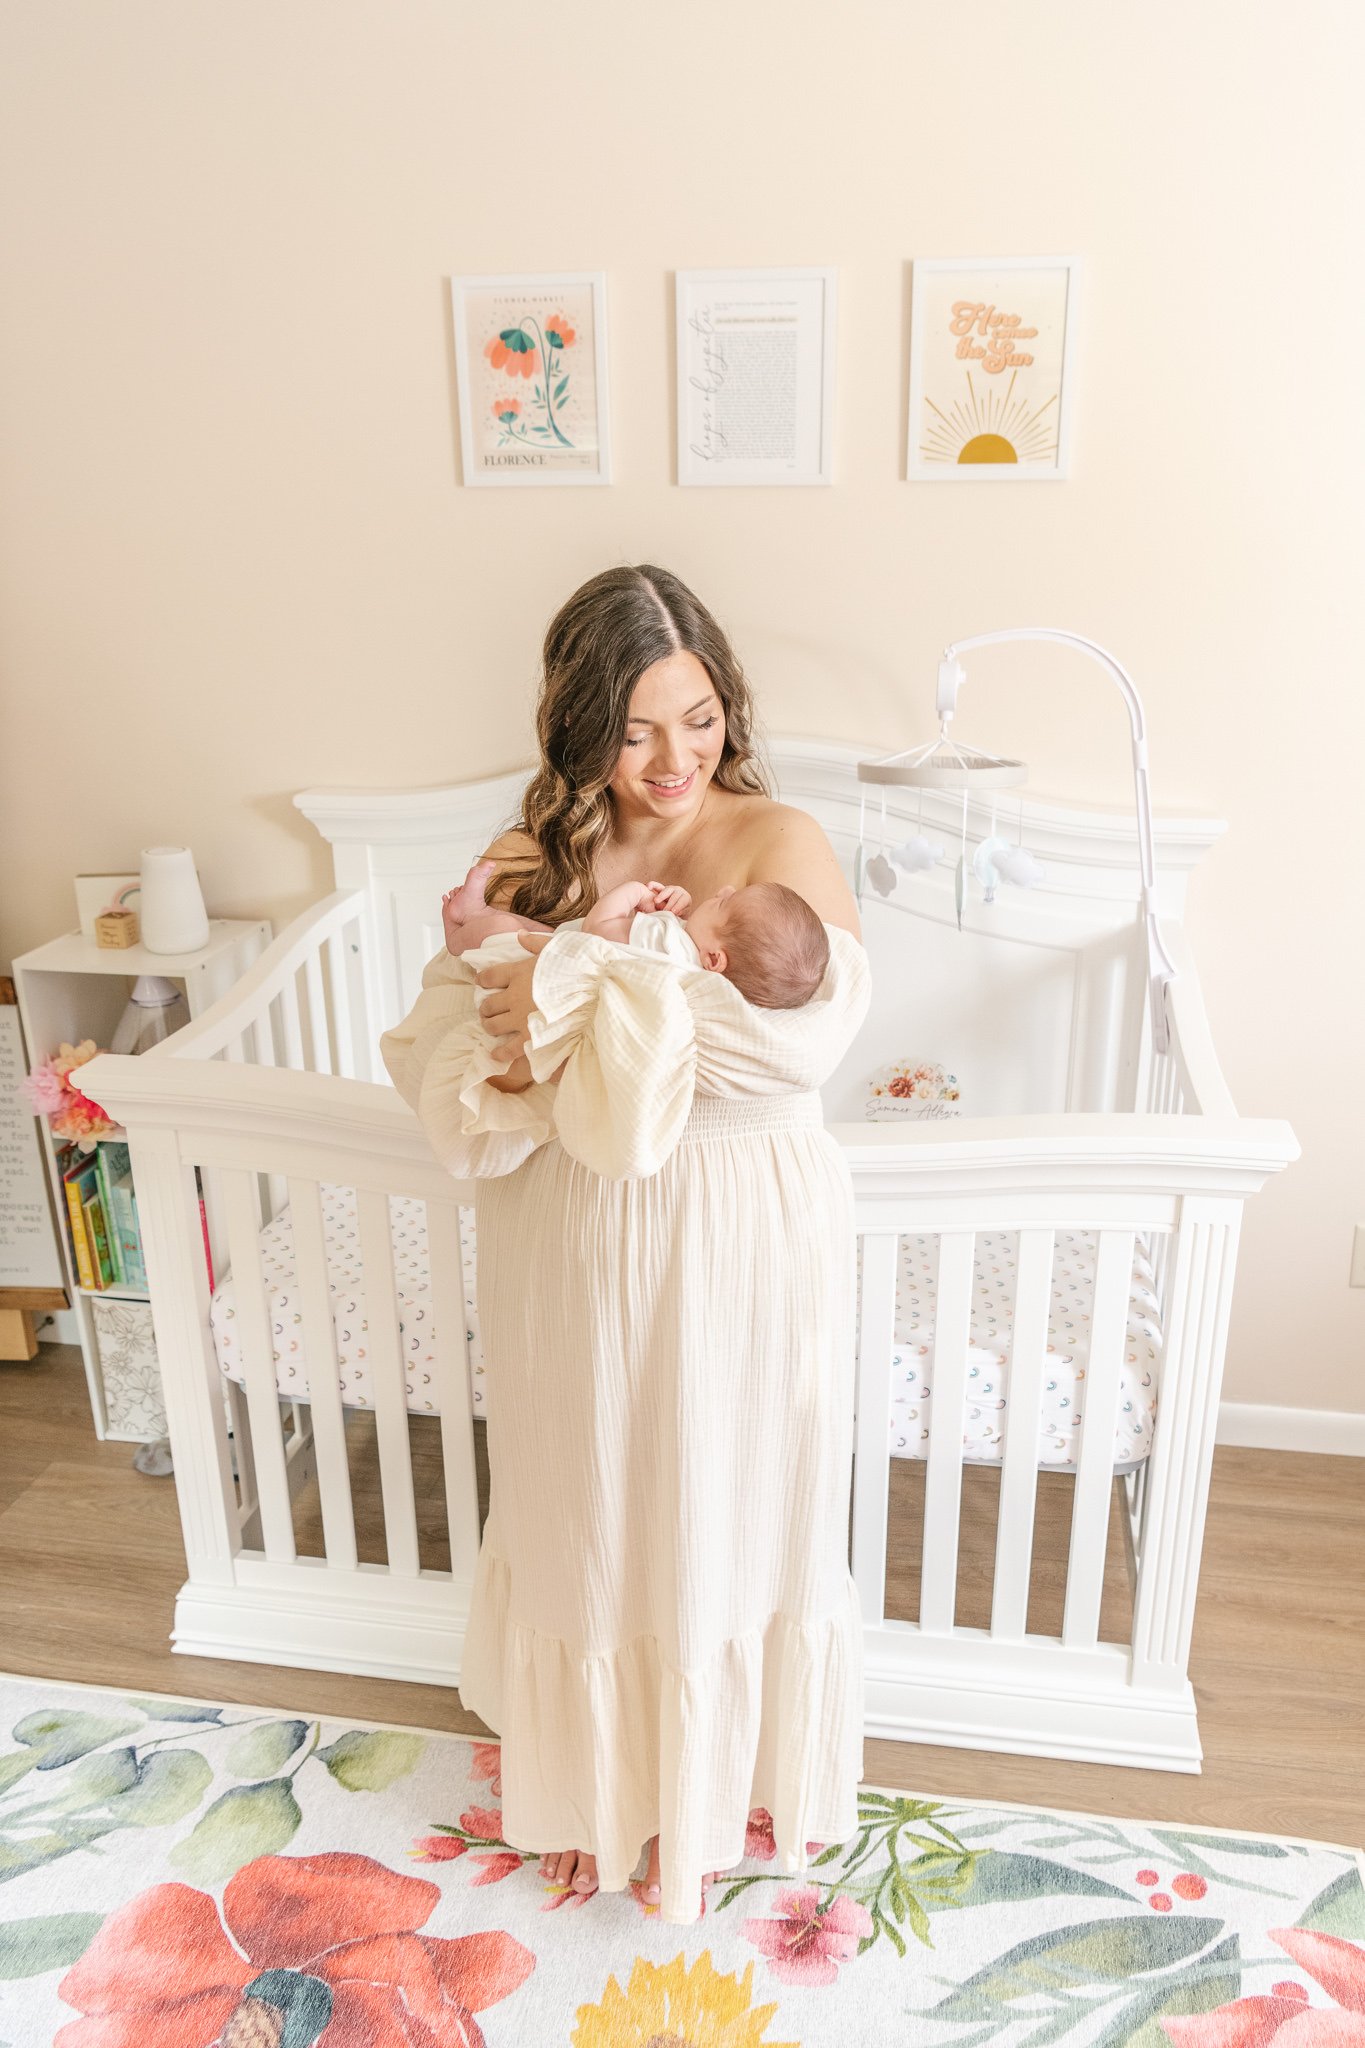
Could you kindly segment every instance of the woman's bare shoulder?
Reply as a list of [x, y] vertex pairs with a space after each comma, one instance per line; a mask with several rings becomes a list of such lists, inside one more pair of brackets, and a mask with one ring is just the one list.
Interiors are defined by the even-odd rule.
[[480, 857], [501, 860], [533, 857], [538, 851], [537, 843], [529, 834], [514, 828], [509, 828], [500, 835]]
[[502, 833], [479, 857], [499, 863], [498, 870], [490, 880], [485, 891], [485, 899], [491, 907], [506, 908], [501, 900], [521, 878], [527, 862], [536, 860], [539, 850], [536, 841], [527, 833], [513, 827]]
[[827, 833], [816, 818], [800, 807], [757, 796], [745, 808], [745, 847], [748, 884], [770, 881], [785, 883], [811, 904], [824, 921], [841, 926], [862, 939], [856, 904]]

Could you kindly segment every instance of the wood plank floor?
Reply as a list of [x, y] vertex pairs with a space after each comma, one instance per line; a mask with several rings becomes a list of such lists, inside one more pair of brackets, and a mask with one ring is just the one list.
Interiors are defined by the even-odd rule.
[[[1203, 1774], [1190, 1776], [871, 1740], [865, 1744], [867, 1782], [925, 1794], [1046, 1805], [1121, 1816], [1274, 1832], [1365, 1845], [1365, 1461], [1228, 1448], [1216, 1452], [1191, 1669], [1205, 1750]], [[78, 1353], [46, 1345], [32, 1365], [0, 1364], [0, 1669], [29, 1674], [487, 1735], [450, 1689], [173, 1655], [168, 1639], [174, 1597], [185, 1570], [172, 1480], [146, 1479], [131, 1467], [132, 1446], [94, 1440]], [[958, 1620], [984, 1626], [995, 1535], [996, 1472], [976, 1468], [965, 1473]], [[1042, 1474], [1029, 1627], [1051, 1630], [1059, 1617], [1070, 1481]], [[923, 1468], [893, 1459], [888, 1613], [914, 1617]], [[443, 1563], [435, 1431], [415, 1424], [412, 1440], [423, 1512], [423, 1564]], [[382, 1525], [363, 1433], [351, 1449], [367, 1555], [382, 1557]], [[1127, 1590], [1115, 1515], [1107, 1563], [1101, 1635], [1118, 1640], [1127, 1619]], [[316, 1519], [305, 1496], [298, 1515], [301, 1548], [318, 1550]], [[479, 1428], [481, 1509], [486, 1512], [488, 1479]]]

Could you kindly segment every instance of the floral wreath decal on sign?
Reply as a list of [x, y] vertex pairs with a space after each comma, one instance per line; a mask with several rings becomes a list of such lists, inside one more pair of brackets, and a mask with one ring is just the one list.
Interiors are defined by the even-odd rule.
[[511, 379], [539, 377], [532, 394], [533, 403], [544, 419], [522, 421], [523, 402], [512, 389], [494, 399], [492, 409], [503, 430], [498, 446], [517, 440], [534, 446], [532, 436], [553, 437], [565, 449], [576, 445], [562, 428], [556, 413], [569, 389], [571, 372], [562, 369], [563, 356], [577, 341], [577, 333], [561, 312], [549, 317], [542, 327], [532, 314], [497, 333], [485, 345], [483, 351], [495, 371], [505, 371]]

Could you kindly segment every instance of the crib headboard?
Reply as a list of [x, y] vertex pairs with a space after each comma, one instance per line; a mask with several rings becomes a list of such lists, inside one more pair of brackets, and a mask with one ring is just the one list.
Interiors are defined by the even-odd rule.
[[[1030, 891], [1002, 885], [990, 906], [973, 880], [958, 932], [953, 878], [961, 836], [961, 799], [939, 792], [919, 791], [886, 789], [887, 847], [920, 830], [945, 848], [937, 867], [912, 876], [897, 867], [894, 891], [885, 899], [867, 882], [859, 912], [874, 977], [874, 1004], [844, 1063], [822, 1092], [830, 1121], [861, 1121], [872, 1071], [899, 1058], [937, 1061], [958, 1076], [963, 1114], [1130, 1109], [1146, 1035], [1145, 964], [1138, 954], [1139, 867], [1135, 821], [1122, 811], [1087, 811], [1005, 792], [996, 829], [1021, 843], [1045, 865], [1042, 881]], [[530, 767], [495, 778], [411, 791], [305, 791], [293, 800], [333, 848], [336, 886], [365, 891], [377, 1013], [385, 1027], [403, 1015], [415, 997], [424, 963], [441, 947], [440, 897], [515, 817]], [[881, 792], [856, 780], [856, 762], [882, 748], [786, 737], [769, 742], [768, 756], [780, 800], [810, 811], [822, 824], [851, 883], [862, 796], [871, 850], [880, 838]], [[1226, 828], [1217, 820], [1158, 817], [1153, 827], [1162, 923], [1182, 921], [1188, 872]], [[968, 855], [991, 830], [990, 805], [982, 798], [968, 806]]]

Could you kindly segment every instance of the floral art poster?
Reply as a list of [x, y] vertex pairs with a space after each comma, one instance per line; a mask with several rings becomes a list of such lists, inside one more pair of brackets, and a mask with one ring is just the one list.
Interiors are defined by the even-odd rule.
[[977, 263], [918, 259], [913, 266], [907, 478], [914, 480], [955, 481], [1064, 479], [1070, 453], [1071, 365], [1078, 267], [1076, 258], [1009, 258]]
[[465, 484], [591, 484], [611, 481], [606, 395], [605, 278], [599, 273], [563, 273], [536, 277], [453, 277], [452, 298], [460, 404]]

